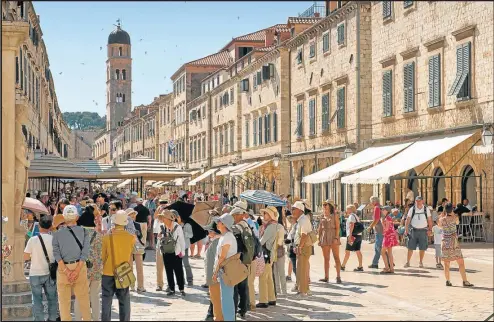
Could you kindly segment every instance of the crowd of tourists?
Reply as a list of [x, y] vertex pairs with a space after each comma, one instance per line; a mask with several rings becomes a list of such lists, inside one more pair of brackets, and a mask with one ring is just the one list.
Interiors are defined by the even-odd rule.
[[[235, 196], [221, 193], [209, 195], [200, 191], [168, 191], [158, 196], [154, 189], [147, 190], [144, 200], [134, 192], [111, 191], [97, 192], [91, 197], [85, 188], [71, 192], [37, 193], [37, 198], [46, 205], [49, 214], [23, 220], [30, 222], [24, 254], [24, 260], [30, 261], [29, 276], [32, 292], [34, 321], [46, 320], [42, 301], [44, 291], [48, 304], [48, 321], [71, 320], [71, 300], [75, 296], [74, 315], [76, 320], [111, 321], [113, 296], [118, 298], [120, 321], [131, 321], [131, 292], [145, 294], [143, 264], [147, 250], [156, 249], [156, 291], [163, 291], [166, 296], [178, 296], [187, 298], [186, 287], [194, 286], [194, 278], [190, 263], [190, 259], [203, 259], [206, 284], [201, 285], [209, 293], [210, 303], [205, 320], [234, 321], [237, 317], [244, 318], [248, 311], [264, 309], [276, 305], [278, 296], [288, 296], [287, 282], [295, 281], [291, 292], [302, 298], [310, 296], [310, 258], [314, 253], [314, 247], [321, 247], [324, 261], [324, 277], [319, 281], [328, 283], [330, 279], [330, 259], [334, 259], [335, 283], [342, 283], [340, 272], [345, 270], [351, 253], [355, 253], [358, 260], [357, 272], [363, 272], [362, 236], [366, 229], [373, 232], [375, 236], [375, 254], [369, 268], [378, 270], [380, 259], [384, 265], [381, 274], [393, 274], [395, 265], [392, 249], [400, 243], [400, 235], [405, 239], [408, 253], [405, 267], [409, 267], [414, 251], [419, 248], [419, 267], [423, 267], [424, 254], [429, 245], [429, 238], [434, 238], [437, 267], [445, 270], [446, 286], [450, 286], [450, 262], [457, 261], [465, 288], [472, 286], [467, 279], [462, 255], [458, 240], [459, 209], [444, 199], [440, 206], [439, 215], [435, 218], [420, 196], [413, 198], [415, 202], [402, 209], [395, 205], [381, 206], [378, 197], [371, 197], [372, 223], [366, 228], [357, 212], [358, 204], [347, 205], [344, 214], [340, 213], [338, 205], [329, 200], [322, 202], [322, 215], [316, 220], [309, 203], [305, 200], [291, 201], [291, 195], [283, 196], [285, 207], [264, 206], [255, 217], [251, 205]], [[213, 220], [202, 228], [206, 233], [204, 238], [196, 238], [190, 217], [170, 207], [176, 202], [196, 204], [206, 200], [218, 200], [221, 206], [208, 211]], [[344, 259], [340, 258], [341, 236], [346, 236]], [[259, 287], [257, 300], [254, 284], [257, 278]], [[167, 282], [166, 289], [163, 277], [165, 271]]]

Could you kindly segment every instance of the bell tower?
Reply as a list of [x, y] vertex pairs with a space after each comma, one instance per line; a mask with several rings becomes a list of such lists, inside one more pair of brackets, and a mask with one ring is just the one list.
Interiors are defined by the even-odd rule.
[[121, 125], [124, 119], [131, 111], [131, 99], [132, 91], [131, 87], [132, 71], [131, 43], [129, 34], [121, 28], [120, 19], [117, 19], [116, 29], [111, 32], [108, 38], [107, 52], [106, 71], [107, 79], [106, 83], [107, 97], [106, 107], [107, 123], [106, 131], [112, 131]]

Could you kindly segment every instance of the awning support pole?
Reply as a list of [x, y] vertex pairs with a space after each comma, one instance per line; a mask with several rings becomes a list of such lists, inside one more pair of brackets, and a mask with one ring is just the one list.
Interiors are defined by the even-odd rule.
[[481, 139], [478, 139], [462, 156], [462, 157], [457, 160], [454, 164], [444, 175], [446, 175], [461, 161], [472, 148], [473, 150], [473, 148], [477, 143], [481, 141]]

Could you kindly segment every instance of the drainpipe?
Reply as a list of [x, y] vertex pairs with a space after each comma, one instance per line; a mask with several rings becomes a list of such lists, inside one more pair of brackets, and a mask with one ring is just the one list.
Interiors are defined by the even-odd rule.
[[[289, 154], [293, 153], [292, 152], [291, 135], [292, 132], [291, 123], [291, 81], [289, 81], [288, 86], [288, 97], [289, 101], [288, 104], [289, 108], [288, 109], [290, 124], [290, 131], [288, 135], [289, 150]], [[289, 161], [290, 167], [290, 193], [293, 199], [294, 193], [294, 184], [293, 169], [293, 165], [291, 161]], [[288, 79], [291, 80], [291, 55], [290, 57], [291, 49], [288, 53]]]
[[[360, 133], [360, 125], [361, 127], [360, 120], [361, 99], [360, 90], [360, 76], [361, 72], [360, 67], [360, 11], [361, 5], [357, 1], [357, 9], [356, 18], [357, 22], [356, 27], [357, 46], [356, 59], [356, 72], [357, 76], [356, 87], [357, 94], [356, 123], [356, 152], [360, 151], [361, 146]], [[355, 188], [356, 190], [356, 197], [360, 200], [360, 185], [356, 185], [355, 187], [350, 187], [350, 189]], [[349, 202], [353, 202], [352, 200]]]

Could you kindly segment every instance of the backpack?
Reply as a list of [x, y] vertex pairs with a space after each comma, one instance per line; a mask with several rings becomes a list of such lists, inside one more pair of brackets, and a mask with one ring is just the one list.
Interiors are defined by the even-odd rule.
[[252, 231], [249, 232], [247, 229], [239, 225], [238, 225], [233, 228], [233, 233], [237, 241], [237, 249], [238, 253], [241, 253], [241, 259], [242, 263], [247, 265], [251, 263], [254, 257], [254, 239], [255, 237]]
[[354, 217], [358, 220], [354, 223], [354, 227], [352, 232], [352, 236], [356, 236], [364, 231], [364, 225], [361, 223], [359, 218], [358, 217]]
[[165, 230], [163, 226], [161, 226], [162, 231], [164, 236], [161, 240], [160, 247], [162, 254], [174, 254], [175, 252], [175, 248], [177, 241], [178, 240], [173, 239], [173, 234], [178, 227], [178, 225], [176, 225], [171, 232], [165, 232]]
[[262, 246], [258, 237], [256, 236], [255, 236], [253, 228], [251, 226], [252, 235], [254, 243], [254, 248], [253, 259], [257, 258], [257, 257], [261, 256], [263, 251]]
[[[413, 220], [413, 218], [415, 215], [416, 206], [413, 206], [411, 220]], [[426, 221], [427, 219], [427, 209], [425, 204], [423, 205], [424, 209], [424, 213], [426, 217]]]

